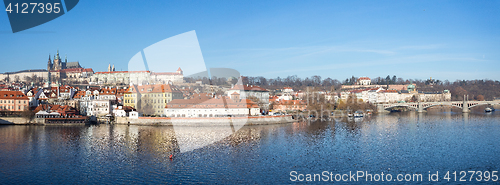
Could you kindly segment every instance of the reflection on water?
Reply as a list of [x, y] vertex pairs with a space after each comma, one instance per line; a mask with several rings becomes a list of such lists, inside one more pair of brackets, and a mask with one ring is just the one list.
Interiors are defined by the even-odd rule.
[[[500, 170], [500, 163], [498, 142], [500, 138], [500, 115], [496, 113], [489, 114], [475, 113], [466, 114], [450, 112], [438, 113], [426, 113], [406, 112], [351, 119], [347, 118], [328, 122], [300, 122], [278, 125], [246, 126], [218, 142], [189, 152], [181, 153], [177, 138], [178, 134], [190, 129], [199, 133], [199, 140], [217, 133], [203, 128], [156, 126], [98, 125], [96, 126], [0, 126], [0, 184], [51, 183], [91, 183], [106, 182], [110, 184], [123, 183], [181, 183], [214, 182], [235, 183], [288, 183], [292, 169], [301, 173], [320, 173], [325, 170], [340, 173], [358, 170], [389, 173], [421, 173], [426, 175], [429, 171]], [[169, 154], [174, 154], [174, 159], [169, 159]], [[193, 142], [204, 142], [193, 139]]]

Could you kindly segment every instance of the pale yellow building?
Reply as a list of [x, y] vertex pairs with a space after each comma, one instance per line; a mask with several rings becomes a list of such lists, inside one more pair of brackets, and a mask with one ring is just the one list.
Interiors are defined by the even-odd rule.
[[152, 85], [130, 86], [124, 94], [124, 100], [123, 106], [129, 106], [135, 108], [140, 112], [146, 115], [155, 115], [159, 116], [164, 114], [164, 109], [167, 103], [168, 103], [174, 99], [183, 99], [183, 95], [181, 91], [176, 87], [172, 85], [166, 84], [160, 84], [156, 85]]

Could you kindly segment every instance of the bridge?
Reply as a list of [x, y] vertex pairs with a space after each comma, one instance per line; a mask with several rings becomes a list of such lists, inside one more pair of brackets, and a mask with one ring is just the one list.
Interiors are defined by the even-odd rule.
[[500, 101], [469, 101], [463, 100], [465, 101], [456, 101], [434, 102], [426, 102], [404, 103], [399, 103], [381, 104], [377, 104], [377, 111], [380, 112], [396, 107], [407, 107], [412, 108], [418, 111], [419, 112], [423, 112], [428, 108], [435, 106], [450, 106], [460, 108], [465, 113], [470, 112], [470, 108], [471, 108], [482, 105], [486, 105], [491, 106], [491, 105], [500, 104]]

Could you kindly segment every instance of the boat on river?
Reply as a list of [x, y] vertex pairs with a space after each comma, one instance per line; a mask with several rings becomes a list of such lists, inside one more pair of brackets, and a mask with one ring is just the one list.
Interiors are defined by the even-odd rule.
[[354, 113], [354, 117], [363, 117], [364, 115], [365, 114], [361, 111], [357, 111]]

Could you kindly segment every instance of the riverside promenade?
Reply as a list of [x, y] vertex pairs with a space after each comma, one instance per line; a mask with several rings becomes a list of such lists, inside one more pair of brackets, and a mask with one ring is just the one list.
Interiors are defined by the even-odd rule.
[[281, 124], [286, 123], [295, 122], [291, 115], [284, 115], [280, 116], [260, 116], [238, 117], [228, 117], [206, 118], [181, 118], [159, 117], [140, 117], [136, 119], [132, 118], [124, 117], [116, 117], [116, 124], [144, 125], [170, 125], [197, 126], [203, 126], [226, 125], [231, 123], [235, 124], [254, 125]]

